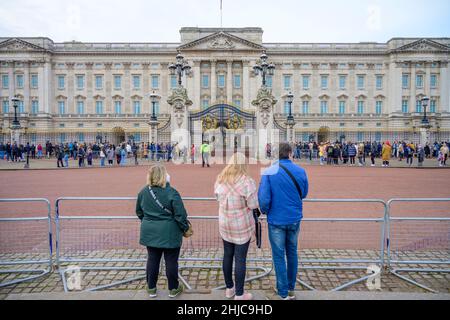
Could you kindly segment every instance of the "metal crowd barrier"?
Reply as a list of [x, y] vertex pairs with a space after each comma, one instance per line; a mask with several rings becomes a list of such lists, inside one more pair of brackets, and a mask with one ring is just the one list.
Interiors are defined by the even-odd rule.
[[[0, 287], [4, 287], [39, 278], [49, 274], [52, 270], [52, 237], [51, 214], [51, 206], [49, 200], [42, 198], [24, 198], [22, 199], [0, 199], [0, 203], [44, 203], [46, 206], [45, 215], [29, 217], [4, 217], [4, 213], [0, 219], [0, 266], [6, 266], [11, 269], [0, 268], [0, 273], [5, 274], [35, 274], [26, 277], [0, 283]], [[45, 268], [38, 268], [45, 265]]]
[[422, 213], [421, 216], [397, 216], [393, 214], [393, 205], [397, 203], [440, 202], [450, 202], [450, 198], [405, 198], [401, 199], [392, 199], [388, 201], [389, 217], [387, 229], [387, 257], [390, 272], [397, 277], [416, 286], [432, 292], [436, 293], [437, 291], [399, 273], [446, 273], [450, 272], [450, 206], [446, 208], [445, 217], [424, 217]]
[[[362, 270], [366, 271], [370, 265], [378, 265], [382, 271], [385, 264], [384, 258], [385, 246], [385, 231], [388, 218], [388, 211], [386, 203], [382, 200], [374, 199], [304, 199], [302, 203], [366, 203], [378, 204], [382, 205], [382, 210], [376, 214], [379, 216], [375, 218], [344, 218], [340, 217], [326, 218], [303, 218], [301, 224], [299, 239], [299, 270]], [[309, 251], [301, 248], [306, 244], [315, 240], [314, 237], [325, 237], [325, 235], [317, 235], [315, 231], [307, 231], [313, 228], [303, 227], [306, 224], [321, 224], [328, 224], [328, 231], [336, 238], [330, 239], [331, 243], [345, 240], [349, 243], [344, 244], [345, 249], [336, 248], [336, 253], [330, 254], [320, 254], [325, 257], [312, 259], [307, 257]], [[379, 227], [379, 230], [370, 227], [374, 235], [379, 233], [379, 244], [373, 243], [371, 239], [367, 240], [371, 243], [370, 250], [358, 249], [358, 239], [340, 239], [342, 234], [342, 228], [335, 225], [345, 223], [350, 232], [357, 233], [359, 224], [371, 224]], [[374, 275], [370, 274], [342, 284], [330, 291], [338, 291], [358, 283], [365, 281]], [[312, 286], [300, 279], [296, 280], [305, 287], [311, 290], [316, 290]], [[360, 258], [355, 258], [347, 251], [352, 251], [359, 256], [364, 255]], [[342, 250], [344, 257], [335, 257], [333, 254], [340, 254], [337, 252]], [[321, 250], [330, 248], [322, 248], [320, 244], [312, 250]], [[360, 236], [366, 237], [369, 231], [367, 231]], [[372, 253], [374, 251], [379, 251], [375, 257]], [[362, 216], [368, 216], [366, 211]], [[312, 239], [308, 233], [312, 234]]]
[[[130, 216], [66, 216], [62, 213], [61, 204], [66, 201], [136, 201], [136, 197], [95, 197], [91, 198], [63, 197], [56, 200], [55, 210], [56, 240], [56, 262], [66, 293], [68, 290], [66, 273], [72, 269], [70, 264], [77, 263], [80, 271], [103, 270], [110, 270], [145, 271], [145, 264], [147, 257], [145, 250], [139, 243], [139, 230], [140, 222], [134, 214]], [[179, 270], [196, 268], [221, 269], [221, 264], [212, 265], [213, 262], [222, 262], [222, 257], [211, 258], [208, 254], [208, 250], [216, 250], [222, 246], [216, 241], [220, 236], [218, 231], [218, 221], [217, 212], [214, 216], [188, 216], [195, 230], [192, 238], [183, 241], [179, 262], [185, 262], [191, 264], [179, 266]], [[138, 280], [145, 279], [145, 275], [137, 275], [137, 276], [88, 289], [87, 291], [94, 291], [104, 289]], [[247, 269], [259, 270], [264, 273], [246, 279], [247, 282], [263, 277], [269, 274], [273, 270], [262, 266], [247, 265]], [[216, 201], [216, 198], [198, 198], [184, 197], [183, 201]], [[131, 255], [131, 257], [119, 258], [112, 255], [108, 257], [108, 252]], [[188, 289], [193, 289], [180, 273], [179, 278]], [[202, 224], [212, 224], [217, 230], [202, 229]], [[260, 260], [256, 259], [248, 259], [249, 264]], [[207, 263], [209, 264], [195, 264], [199, 262]], [[122, 264], [121, 266], [113, 265], [115, 263]], [[108, 227], [108, 223], [113, 225]]]

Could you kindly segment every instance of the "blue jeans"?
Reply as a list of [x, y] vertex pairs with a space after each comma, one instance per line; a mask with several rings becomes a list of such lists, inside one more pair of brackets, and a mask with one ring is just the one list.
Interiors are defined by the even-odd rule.
[[[298, 241], [298, 237], [300, 229], [300, 222], [294, 224], [279, 226], [269, 224], [269, 239], [271, 244], [273, 260], [276, 274], [278, 296], [279, 295], [283, 298], [288, 297], [288, 291], [291, 291], [295, 289], [298, 267], [298, 255], [297, 251]], [[287, 258], [287, 265], [286, 262], [286, 256]]]

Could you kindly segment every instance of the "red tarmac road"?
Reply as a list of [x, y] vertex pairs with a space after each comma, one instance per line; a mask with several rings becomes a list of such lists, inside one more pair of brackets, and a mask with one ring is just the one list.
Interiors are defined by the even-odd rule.
[[[422, 169], [335, 167], [306, 166], [310, 187], [308, 198], [313, 199], [331, 198], [336, 199], [354, 198], [359, 199], [424, 198], [450, 198], [450, 170]], [[122, 168], [60, 170], [0, 171], [0, 198], [48, 198], [52, 204], [52, 215], [54, 215], [54, 202], [59, 197], [135, 197], [145, 184], [147, 168], [141, 166]], [[302, 226], [305, 247], [344, 248], [373, 248], [380, 236], [380, 226], [365, 222], [355, 223], [305, 222]], [[223, 167], [216, 165], [206, 169], [196, 165], [175, 165], [171, 164], [167, 166], [172, 185], [178, 190], [183, 197], [213, 197], [213, 187], [215, 178]], [[321, 217], [326, 218], [382, 218], [384, 212], [381, 204], [366, 204], [306, 203], [304, 211], [305, 218]], [[134, 201], [98, 201], [92, 202], [78, 201], [61, 203], [61, 215], [89, 215], [104, 216], [111, 215], [134, 216]], [[409, 222], [392, 228], [402, 240], [401, 246], [411, 245], [419, 232], [422, 238], [438, 237], [447, 239], [450, 232], [449, 223], [428, 223]], [[391, 214], [399, 216], [429, 216], [450, 217], [450, 202], [442, 203], [417, 203], [396, 205]], [[0, 203], [0, 217], [32, 216], [42, 212], [42, 205]], [[190, 216], [209, 215], [217, 215], [217, 204], [213, 202], [201, 202], [185, 201]], [[5, 250], [6, 242], [11, 243], [11, 237], [25, 236], [34, 230], [11, 233], [12, 225], [4, 226], [0, 227], [3, 232], [1, 248]], [[251, 165], [250, 171], [255, 180], [259, 183], [261, 166]], [[203, 241], [207, 241], [207, 225], [197, 227], [197, 236], [201, 236]], [[78, 228], [86, 228], [82, 223]], [[444, 246], [448, 248], [449, 239]]]

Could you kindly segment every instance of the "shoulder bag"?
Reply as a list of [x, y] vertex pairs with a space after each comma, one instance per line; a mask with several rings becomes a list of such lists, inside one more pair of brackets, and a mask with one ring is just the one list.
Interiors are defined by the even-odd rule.
[[[149, 191], [152, 197], [159, 207], [164, 211], [172, 215], [173, 215], [173, 212], [168, 209], [157, 199], [156, 195], [150, 185], [149, 187]], [[186, 238], [188, 238], [192, 236], [194, 232], [193, 231], [192, 225], [188, 219], [187, 221], [189, 228], [183, 235]]]

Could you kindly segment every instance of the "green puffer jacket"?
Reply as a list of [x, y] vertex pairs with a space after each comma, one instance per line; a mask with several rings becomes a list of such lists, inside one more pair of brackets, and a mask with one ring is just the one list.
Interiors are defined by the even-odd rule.
[[183, 203], [179, 193], [167, 183], [166, 188], [156, 187], [152, 187], [156, 197], [164, 207], [172, 212], [172, 215], [160, 208], [153, 198], [148, 187], [144, 187], [138, 195], [136, 206], [136, 214], [141, 221], [140, 245], [157, 248], [171, 249], [181, 247], [182, 243], [183, 233], [189, 229], [187, 218], [187, 214]]

